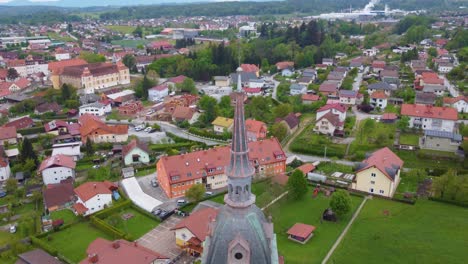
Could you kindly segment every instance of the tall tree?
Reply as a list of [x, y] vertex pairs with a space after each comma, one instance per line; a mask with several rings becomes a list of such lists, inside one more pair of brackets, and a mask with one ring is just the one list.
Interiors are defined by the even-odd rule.
[[93, 143], [89, 138], [87, 141], [86, 139], [85, 150], [86, 154], [90, 156], [91, 154], [92, 156], [94, 152], [94, 148]]
[[186, 197], [192, 202], [198, 201], [202, 199], [205, 193], [205, 188], [203, 184], [193, 184], [185, 194]]
[[296, 200], [298, 200], [302, 198], [307, 192], [307, 180], [306, 180], [303, 172], [299, 170], [295, 170], [292, 174], [288, 179], [287, 183], [288, 191], [288, 195], [291, 199]]
[[136, 59], [133, 55], [129, 54], [126, 54], [122, 59], [122, 63], [127, 67], [133, 71], [136, 65]]
[[288, 132], [287, 128], [283, 123], [279, 122], [276, 122], [271, 128], [271, 134], [275, 137], [280, 141], [281, 141], [287, 136], [287, 132]]
[[19, 75], [16, 69], [14, 68], [9, 68], [7, 72], [7, 78], [8, 80], [12, 80], [12, 81], [17, 79], [18, 77], [19, 79]]
[[16, 191], [18, 187], [17, 180], [13, 178], [8, 178], [5, 185], [5, 189], [8, 194], [14, 194]]
[[176, 84], [176, 86], [181, 92], [186, 93], [196, 94], [197, 92], [196, 88], [195, 83], [191, 78], [185, 78], [183, 82], [179, 84]]
[[148, 96], [148, 90], [154, 86], [156, 84], [152, 81], [145, 75], [141, 84], [142, 90], [142, 98], [143, 100], [147, 100]]
[[24, 163], [29, 159], [32, 159], [37, 166], [38, 162], [37, 156], [33, 148], [33, 146], [29, 139], [26, 136], [23, 140], [23, 141], [20, 146], [20, 160], [23, 164]]
[[336, 190], [338, 191], [334, 192], [331, 198], [330, 202], [330, 206], [333, 211], [339, 216], [342, 216], [347, 214], [351, 209], [351, 199], [348, 192], [346, 191], [340, 190]]
[[73, 88], [68, 85], [69, 84], [64, 83], [61, 88], [61, 97], [63, 101], [65, 101], [71, 99], [73, 92]]

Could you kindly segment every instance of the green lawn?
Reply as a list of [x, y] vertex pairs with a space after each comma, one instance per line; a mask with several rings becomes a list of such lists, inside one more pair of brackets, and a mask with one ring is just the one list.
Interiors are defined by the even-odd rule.
[[[361, 160], [364, 158], [366, 152], [371, 152], [386, 146], [391, 147], [394, 143], [394, 137], [396, 129], [395, 124], [386, 124], [369, 120], [361, 121], [355, 133], [355, 139], [352, 143], [350, 147], [349, 153], [354, 155], [357, 160]], [[371, 125], [366, 127], [367, 122], [371, 122]]]
[[55, 32], [49, 32], [48, 35], [49, 38], [55, 40], [65, 42], [73, 42], [74, 40], [74, 39], [68, 36], [62, 36], [59, 34]]
[[114, 239], [101, 231], [95, 228], [88, 222], [81, 222], [63, 230], [50, 234], [51, 241], [47, 241], [47, 237], [43, 238], [42, 239], [55, 248], [62, 254], [66, 257], [75, 262], [79, 262], [86, 257], [86, 250], [90, 243], [99, 237], [110, 240]]
[[62, 209], [64, 210], [55, 211], [51, 212], [50, 215], [52, 220], [60, 219], [64, 220], [64, 224], [68, 224], [73, 222], [79, 218], [70, 210], [68, 209]]
[[[394, 153], [398, 155], [404, 162], [404, 168], [419, 168], [448, 169], [457, 169], [461, 168], [462, 164], [459, 160], [453, 158], [453, 154], [452, 152], [449, 159], [439, 160], [435, 157], [433, 158], [429, 157], [422, 157], [418, 156], [419, 152], [425, 153], [425, 150], [412, 151], [398, 150], [394, 150]], [[438, 154], [438, 151], [431, 151], [432, 155]]]
[[[285, 263], [302, 264], [306, 264], [320, 263], [350, 219], [353, 213], [363, 199], [361, 197], [351, 196], [352, 202], [352, 211], [335, 223], [325, 221], [321, 223], [321, 216], [325, 209], [329, 207], [330, 198], [320, 195], [316, 198], [312, 198], [312, 188], [309, 188], [307, 195], [299, 201], [291, 201], [286, 198], [282, 199], [268, 209], [265, 215], [271, 214], [273, 218], [274, 230], [276, 234], [279, 254], [285, 257]], [[289, 240], [286, 233], [288, 229], [299, 222], [316, 226], [315, 234], [305, 245]]]
[[0, 230], [0, 245], [4, 245], [14, 240], [19, 238], [18, 232], [14, 234], [12, 234], [6, 231]]
[[326, 150], [327, 157], [337, 157], [342, 158], [345, 154], [347, 145], [343, 144], [334, 144], [328, 136], [316, 134], [313, 130], [315, 124], [311, 124], [304, 129], [290, 144], [290, 150], [293, 152], [314, 155], [320, 156], [324, 156]]
[[153, 166], [155, 167], [139, 170], [137, 170], [139, 171], [135, 173], [135, 176], [145, 176], [150, 174], [154, 174], [156, 171], [156, 166]]
[[323, 162], [318, 165], [316, 170], [324, 173], [330, 175], [335, 172], [349, 173], [353, 173], [354, 172], [354, 168], [351, 166], [330, 162]]
[[130, 34], [137, 28], [133, 26], [119, 25], [110, 25], [105, 27], [110, 30], [116, 31], [123, 34]]
[[[346, 236], [331, 258], [329, 263], [397, 263], [466, 263], [466, 251], [468, 243], [468, 209], [430, 201], [420, 200], [413, 206], [396, 202], [374, 198], [368, 201]], [[391, 215], [385, 216], [382, 210], [388, 210]]]
[[119, 46], [126, 47], [135, 48], [140, 45], [145, 45], [153, 41], [151, 40], [116, 40], [110, 42], [114, 45], [121, 45]]
[[399, 144], [405, 145], [409, 145], [418, 146], [419, 144], [419, 135], [417, 134], [410, 134], [402, 133], [401, 135], [400, 133]]
[[[119, 220], [115, 226], [119, 230], [130, 235], [132, 240], [136, 240], [149, 231], [156, 227], [159, 223], [155, 220], [137, 211], [132, 208], [126, 208], [121, 212], [115, 214], [117, 215], [112, 215], [105, 219], [109, 224], [109, 218], [115, 217], [119, 217]], [[125, 221], [121, 217], [125, 214], [132, 214], [133, 217]]]

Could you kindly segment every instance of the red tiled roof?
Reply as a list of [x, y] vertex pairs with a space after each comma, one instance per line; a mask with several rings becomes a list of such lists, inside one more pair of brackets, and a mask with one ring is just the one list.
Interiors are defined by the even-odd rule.
[[172, 48], [173, 46], [172, 44], [165, 40], [160, 40], [162, 41], [156, 41], [151, 43], [150, 46], [154, 49], [159, 49], [164, 48], [162, 49], [168, 48]]
[[391, 175], [388, 170], [402, 169], [404, 162], [394, 153], [387, 147], [386, 147], [372, 153], [370, 157], [363, 161], [364, 167], [358, 170], [358, 172], [365, 170], [372, 167], [375, 167], [391, 180], [394, 181], [394, 175]]
[[276, 63], [277, 69], [280, 70], [281, 70], [294, 67], [294, 62], [290, 61], [282, 61], [284, 62], [280, 62]]
[[10, 67], [15, 67], [22, 66], [26, 65], [26, 61], [23, 59], [15, 59], [7, 61], [7, 67], [12, 68]]
[[66, 121], [60, 120], [54, 120], [49, 122], [44, 125], [45, 131], [47, 132], [58, 129], [58, 128], [67, 127], [68, 127], [68, 123]]
[[52, 167], [64, 167], [68, 168], [75, 169], [76, 164], [72, 157], [61, 154], [53, 156], [52, 156], [45, 159], [41, 164], [38, 170], [40, 172], [41, 172], [45, 169]]
[[418, 117], [431, 118], [451, 120], [458, 120], [458, 114], [456, 109], [449, 107], [434, 107], [430, 105], [414, 104], [403, 104], [401, 107], [401, 115], [411, 116]]
[[21, 78], [14, 83], [21, 89], [23, 89], [31, 85], [30, 81], [28, 79], [24, 78]]
[[1, 80], [5, 80], [7, 76], [8, 72], [8, 70], [6, 69], [1, 68], [0, 71], [0, 78]]
[[303, 101], [310, 101], [314, 102], [319, 100], [320, 98], [320, 96], [319, 95], [309, 94], [303, 94], [301, 97]]
[[73, 207], [75, 210], [77, 214], [82, 215], [88, 211], [88, 208], [84, 205], [81, 203], [75, 203], [73, 206]]
[[122, 156], [124, 157], [132, 150], [137, 147], [144, 151], [148, 153], [149, 152], [147, 146], [137, 141], [137, 139], [132, 139], [127, 145], [123, 146], [122, 151]]
[[333, 82], [334, 83], [329, 83], [325, 82], [320, 85], [319, 90], [321, 92], [337, 92], [338, 90], [338, 84]]
[[168, 85], [166, 84], [160, 84], [162, 85], [153, 86], [155, 87], [150, 88], [150, 90], [154, 90], [161, 91], [166, 90], [168, 89]]
[[323, 119], [325, 119], [329, 121], [332, 125], [336, 127], [344, 125], [343, 124], [343, 122], [341, 122], [339, 116], [337, 114], [333, 114], [330, 110], [330, 112], [328, 112], [319, 119], [316, 121], [318, 122]]
[[0, 98], [2, 98], [11, 94], [11, 91], [9, 89], [9, 84], [8, 86], [3, 84], [4, 83], [0, 83]]
[[326, 104], [326, 105], [318, 109], [317, 112], [328, 111], [326, 110], [334, 109], [343, 113], [346, 112], [346, 107], [344, 105], [340, 104]]
[[297, 237], [304, 238], [306, 238], [317, 228], [314, 226], [301, 223], [295, 223], [287, 232], [287, 234], [290, 235]]
[[15, 138], [17, 138], [17, 132], [15, 127], [0, 127], [0, 140], [10, 139]]
[[118, 134], [120, 135], [128, 133], [128, 125], [113, 125], [113, 126], [105, 124], [104, 122], [97, 117], [89, 114], [85, 114], [79, 117], [79, 122], [81, 126], [80, 131], [82, 138], [85, 138], [92, 133], [96, 132], [99, 134], [104, 134], [109, 133], [114, 134]]
[[194, 109], [190, 108], [191, 107], [180, 106], [176, 106], [172, 115], [175, 119], [190, 120], [192, 117], [194, 113]]
[[210, 222], [216, 219], [219, 210], [211, 207], [207, 207], [202, 209], [201, 209], [194, 212], [188, 217], [179, 222], [176, 226], [175, 226], [170, 230], [175, 230], [183, 228], [187, 228], [196, 238], [203, 242], [208, 234], [209, 232], [209, 228]]
[[88, 63], [83, 59], [78, 59], [80, 58], [77, 59], [63, 60], [55, 62], [50, 62], [48, 63], [48, 67], [49, 71], [54, 73], [55, 74], [60, 74], [64, 71], [63, 70], [65, 67], [74, 66], [84, 65]]
[[384, 113], [382, 116], [382, 120], [393, 120], [397, 119], [397, 115], [394, 113]]
[[[97, 238], [89, 245], [86, 251], [88, 257], [80, 262], [80, 264], [94, 264], [92, 263], [101, 264], [146, 264], [155, 263], [159, 260], [168, 260], [167, 257], [140, 245], [136, 242], [131, 242], [124, 240], [109, 241], [102, 238]], [[93, 259], [98, 260], [93, 263]]]
[[266, 129], [266, 125], [264, 122], [251, 119], [247, 119], [245, 122], [246, 130], [252, 132], [258, 133], [259, 132], [264, 128]]
[[375, 68], [384, 68], [386, 66], [386, 62], [384, 61], [375, 61], [372, 63], [372, 67]]
[[261, 92], [261, 88], [256, 88], [244, 87], [243, 90], [247, 93], [253, 93], [251, 94], [259, 93]]
[[244, 72], [251, 72], [255, 73], [259, 71], [259, 69], [256, 65], [252, 64], [241, 64], [241, 66], [240, 66]]
[[[224, 168], [229, 164], [230, 154], [230, 146], [223, 146], [206, 150], [198, 151], [180, 155], [162, 157], [158, 162], [157, 168], [163, 167], [167, 174], [171, 183], [175, 183], [202, 178], [203, 174], [208, 172], [209, 169], [216, 170], [209, 175], [216, 175], [224, 172]], [[249, 160], [252, 162], [258, 162], [259, 165], [264, 165], [278, 162], [286, 160], [286, 156], [280, 144], [276, 138], [270, 138], [265, 140], [250, 142], [248, 143], [249, 149]], [[179, 176], [179, 178], [173, 180], [171, 176]]]
[[301, 171], [305, 174], [306, 174], [314, 170], [315, 170], [315, 166], [313, 164], [309, 163], [306, 163], [302, 165], [296, 169]]
[[384, 91], [377, 91], [371, 94], [371, 98], [376, 99], [387, 99], [387, 96]]
[[21, 129], [31, 127], [34, 123], [34, 121], [29, 117], [23, 117], [16, 120], [10, 122], [4, 125], [6, 127], [14, 127], [17, 129]]
[[461, 95], [459, 96], [454, 98], [446, 97], [443, 98], [443, 103], [446, 104], [453, 104], [459, 101], [460, 101], [464, 100], [462, 101], [468, 102], [468, 97], [466, 96]]
[[187, 77], [183, 75], [180, 75], [169, 79], [168, 82], [171, 82], [176, 84], [183, 83], [183, 82]]
[[84, 202], [88, 201], [90, 199], [99, 194], [112, 194], [111, 187], [116, 186], [109, 182], [87, 182], [83, 184], [74, 189], [74, 191], [79, 198]]

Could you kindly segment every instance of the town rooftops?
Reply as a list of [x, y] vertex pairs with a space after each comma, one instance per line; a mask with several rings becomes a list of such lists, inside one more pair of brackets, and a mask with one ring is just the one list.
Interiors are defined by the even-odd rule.
[[150, 89], [150, 90], [163, 91], [168, 89], [168, 84], [164, 83], [165, 84], [162, 84], [155, 86], [151, 88]]
[[249, 119], [245, 120], [245, 126], [247, 131], [256, 132], [260, 132], [264, 127], [266, 130], [266, 125], [264, 122], [255, 120], [253, 119]]
[[71, 178], [61, 182], [57, 184], [49, 184], [43, 191], [44, 202], [47, 208], [63, 205], [74, 200], [74, 187]]
[[131, 151], [135, 148], [138, 148], [148, 153], [149, 153], [148, 147], [144, 144], [139, 142], [137, 139], [133, 139], [126, 145], [122, 147], [122, 156], [124, 156], [124, 157]]
[[20, 264], [62, 264], [64, 263], [41, 249], [35, 249], [18, 255], [19, 260], [15, 263]]
[[176, 107], [173, 112], [172, 115], [175, 119], [188, 120], [189, 120], [192, 118], [195, 111], [194, 109], [190, 107], [180, 106], [176, 106]]
[[317, 112], [328, 111], [326, 110], [334, 109], [340, 112], [345, 113], [346, 111], [346, 107], [343, 105], [338, 103], [336, 104], [327, 104], [324, 106], [318, 109]]
[[17, 138], [17, 132], [15, 127], [0, 127], [0, 140], [4, 140], [8, 139]]
[[441, 138], [445, 138], [450, 139], [453, 141], [459, 142], [463, 141], [462, 135], [454, 133], [445, 131], [430, 130], [426, 130], [425, 133], [426, 138], [427, 136]]
[[45, 159], [41, 164], [38, 170], [40, 172], [48, 168], [55, 167], [64, 167], [72, 169], [75, 169], [76, 164], [72, 157], [64, 155], [59, 154], [59, 155], [52, 156]]
[[458, 120], [458, 114], [456, 109], [449, 107], [436, 107], [428, 105], [416, 104], [403, 104], [401, 107], [401, 115], [417, 117], [431, 118], [451, 120]]
[[80, 133], [82, 137], [82, 139], [89, 135], [93, 132], [100, 134], [116, 134], [120, 135], [128, 133], [128, 125], [108, 125], [106, 124], [96, 116], [88, 114], [83, 114], [85, 115], [80, 116], [78, 120], [79, 124], [81, 125], [80, 129]]
[[21, 129], [30, 127], [34, 125], [34, 121], [29, 117], [25, 116], [5, 124], [4, 127], [14, 127], [17, 129]]
[[377, 91], [373, 93], [372, 93], [370, 97], [374, 99], [387, 99], [388, 96], [386, 95], [384, 91]]
[[232, 126], [234, 122], [234, 120], [230, 118], [221, 117], [217, 117], [212, 123], [212, 125], [216, 126], [225, 127], [223, 128], [228, 128]]
[[309, 94], [303, 94], [301, 97], [302, 100], [305, 101], [309, 101], [314, 102], [320, 100], [320, 96], [319, 95]]
[[210, 207], [206, 207], [201, 209], [190, 214], [190, 216], [184, 219], [170, 230], [175, 230], [183, 228], [187, 228], [196, 238], [203, 242], [209, 233], [210, 226], [211, 222], [216, 219], [218, 213], [218, 209]]
[[241, 64], [241, 66], [239, 67], [241, 67], [243, 72], [251, 72], [255, 73], [259, 71], [259, 67], [253, 64]]
[[386, 147], [372, 153], [369, 157], [359, 164], [357, 171], [358, 172], [365, 170], [372, 167], [376, 167], [379, 170], [392, 181], [394, 181], [399, 169], [400, 171], [403, 165], [403, 161], [394, 153], [387, 147]]
[[102, 238], [96, 238], [88, 247], [86, 251], [88, 257], [80, 262], [80, 264], [146, 264], [159, 263], [158, 260], [168, 260], [170, 259], [138, 244], [138, 242], [131, 242], [124, 240], [109, 241]]
[[63, 60], [55, 62], [50, 62], [48, 63], [48, 67], [49, 71], [55, 74], [62, 74], [65, 67], [74, 66], [78, 66], [87, 64], [87, 62], [83, 59], [70, 59], [68, 60]]
[[463, 101], [468, 102], [468, 97], [463, 95], [461, 95], [459, 96], [454, 98], [446, 97], [443, 98], [443, 103], [446, 104], [452, 104], [456, 103], [460, 101]]
[[294, 62], [290, 61], [282, 61], [284, 62], [280, 62], [276, 63], [277, 69], [279, 70], [290, 69], [294, 67]]
[[396, 90], [396, 87], [393, 86], [385, 82], [379, 82], [377, 83], [369, 84], [368, 89], [377, 90], [386, 90], [391, 91]]
[[90, 199], [99, 194], [112, 194], [112, 190], [118, 189], [117, 188], [117, 186], [112, 183], [108, 181], [103, 181], [105, 182], [86, 182], [74, 189], [75, 194], [84, 202], [88, 201]]

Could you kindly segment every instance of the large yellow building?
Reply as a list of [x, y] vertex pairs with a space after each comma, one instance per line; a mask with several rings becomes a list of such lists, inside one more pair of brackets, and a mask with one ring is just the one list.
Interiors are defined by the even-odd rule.
[[373, 153], [359, 165], [354, 182], [352, 184], [352, 188], [356, 190], [378, 195], [389, 197], [393, 197], [394, 194], [400, 181], [400, 173], [403, 166], [403, 161], [387, 147], [385, 147]]

